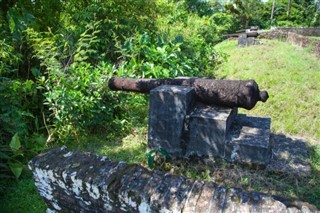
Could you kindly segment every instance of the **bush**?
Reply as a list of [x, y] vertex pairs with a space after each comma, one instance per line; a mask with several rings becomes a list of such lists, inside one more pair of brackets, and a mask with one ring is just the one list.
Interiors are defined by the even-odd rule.
[[0, 93], [1, 103], [0, 160], [1, 165], [9, 169], [8, 162], [23, 163], [39, 151], [60, 141], [66, 144], [71, 141], [77, 141], [80, 135], [100, 131], [107, 131], [111, 134], [119, 130], [126, 131], [132, 127], [129, 121], [132, 114], [130, 109], [146, 103], [146, 99], [112, 92], [108, 90], [106, 83], [111, 76], [160, 78], [182, 76], [204, 76], [214, 68], [221, 56], [212, 48], [221, 38], [221, 34], [231, 29], [233, 25], [231, 16], [204, 9], [203, 5], [196, 11], [189, 10], [185, 1], [157, 1], [138, 0], [133, 2], [123, 1], [100, 1], [98, 5], [96, 0], [82, 1], [28, 1], [16, 0], [11, 2], [5, 1], [0, 12], [0, 48]]
[[117, 70], [117, 75], [124, 77], [155, 78], [164, 78], [180, 76], [185, 76], [202, 75], [199, 68], [191, 58], [188, 58], [187, 54], [180, 49], [183, 43], [173, 41], [169, 41], [164, 37], [158, 36], [156, 39], [145, 33], [141, 35], [137, 34], [135, 37], [129, 38], [121, 45], [118, 48], [121, 55], [121, 63]]
[[24, 81], [18, 80], [14, 80], [7, 78], [2, 78], [0, 81], [0, 121], [1, 125], [0, 132], [0, 158], [1, 172], [5, 177], [9, 175], [11, 171], [16, 177], [20, 176], [24, 164], [29, 158], [33, 156], [39, 151], [43, 150], [46, 140], [43, 129], [41, 129], [42, 117], [41, 113], [42, 106], [39, 106], [39, 102], [42, 98], [35, 82], [31, 80]]

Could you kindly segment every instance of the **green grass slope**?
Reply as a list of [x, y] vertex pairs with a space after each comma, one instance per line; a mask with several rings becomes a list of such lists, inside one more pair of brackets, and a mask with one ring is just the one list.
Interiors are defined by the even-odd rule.
[[247, 79], [254, 79], [258, 84], [260, 89], [268, 91], [270, 97], [266, 103], [258, 103], [256, 107], [250, 111], [241, 111], [245, 113], [256, 115], [271, 116], [272, 120], [272, 131], [276, 133], [283, 133], [293, 135], [297, 135], [308, 138], [315, 143], [320, 140], [320, 58], [311, 55], [308, 49], [304, 49], [296, 47], [284, 42], [273, 40], [265, 40], [263, 45], [242, 48], [238, 48], [235, 40], [222, 42], [215, 47], [229, 56], [227, 62], [220, 65], [214, 74], [217, 78], [236, 79], [244, 80]]

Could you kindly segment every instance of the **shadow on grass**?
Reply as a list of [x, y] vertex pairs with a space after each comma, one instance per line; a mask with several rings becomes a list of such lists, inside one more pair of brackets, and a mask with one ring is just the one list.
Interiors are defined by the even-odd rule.
[[308, 150], [308, 143], [303, 138], [283, 135], [284, 134], [271, 134], [270, 138], [272, 154], [271, 152], [271, 160], [267, 167], [270, 170], [275, 172], [284, 173], [295, 174], [299, 176], [307, 176], [311, 174], [310, 158]]
[[[177, 175], [182, 175], [189, 178], [212, 181], [227, 187], [237, 187], [242, 188], [247, 191], [256, 191], [280, 196], [284, 196], [310, 203], [320, 208], [320, 146], [311, 146], [302, 138], [289, 136], [281, 134], [272, 134], [271, 139], [277, 155], [276, 156], [278, 164], [274, 171], [263, 169], [259, 166], [251, 166], [240, 164], [232, 164], [220, 159], [208, 160], [198, 159], [200, 158], [173, 160], [163, 163], [162, 159], [156, 169], [171, 173]], [[146, 166], [147, 130], [147, 112], [141, 121], [137, 119], [133, 122], [132, 131], [124, 134], [104, 134], [87, 137], [86, 140], [91, 140], [86, 143], [80, 143], [83, 145], [77, 149], [87, 151], [91, 151], [101, 155], [107, 156], [113, 160], [124, 161], [131, 163], [138, 163]], [[309, 161], [311, 164], [311, 173], [302, 169], [308, 167]], [[285, 169], [291, 173], [284, 172]]]
[[[241, 188], [249, 192], [256, 191], [270, 194], [278, 196], [285, 196], [293, 199], [297, 199], [314, 205], [320, 210], [320, 146], [307, 146], [306, 141], [301, 138], [288, 136], [280, 134], [272, 134], [271, 139], [278, 149], [277, 156], [280, 164], [275, 171], [271, 171], [260, 166], [252, 165], [251, 166], [238, 163], [234, 164], [229, 163], [221, 159], [205, 160], [199, 158], [174, 160], [169, 161], [165, 164], [161, 163], [156, 166], [157, 169], [177, 175], [182, 175], [189, 178], [213, 181], [218, 184], [228, 187], [232, 187]], [[309, 166], [309, 174], [305, 169]], [[311, 163], [311, 169], [309, 165], [309, 159]], [[284, 149], [290, 147], [289, 151]], [[309, 150], [310, 156], [308, 155]]]

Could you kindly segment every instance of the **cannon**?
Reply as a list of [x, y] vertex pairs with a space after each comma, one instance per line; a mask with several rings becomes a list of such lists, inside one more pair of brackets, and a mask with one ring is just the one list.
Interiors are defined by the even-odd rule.
[[193, 87], [196, 98], [201, 102], [214, 105], [228, 107], [240, 107], [249, 110], [253, 108], [259, 100], [260, 101], [265, 102], [269, 97], [267, 91], [260, 91], [257, 84], [254, 80], [248, 80], [244, 81], [238, 80], [219, 80], [200, 78], [178, 78], [170, 79], [172, 78], [162, 79], [137, 79], [113, 77], [109, 80], [108, 85], [111, 90], [117, 90], [130, 91], [144, 93], [148, 93], [155, 88], [162, 85], [171, 85]]
[[237, 37], [244, 36], [245, 34], [246, 38], [252, 37], [254, 38], [258, 37], [259, 33], [258, 32], [259, 27], [257, 26], [251, 26], [250, 28], [244, 29], [242, 29], [235, 32], [237, 33], [230, 34], [226, 34], [222, 36], [227, 37], [229, 38], [232, 37]]
[[257, 35], [259, 35], [257, 31], [252, 31], [248, 32], [240, 33], [229, 34], [225, 34], [222, 36], [227, 37], [238, 37], [242, 35], [246, 35], [246, 37], [253, 37], [255, 38], [259, 36]]

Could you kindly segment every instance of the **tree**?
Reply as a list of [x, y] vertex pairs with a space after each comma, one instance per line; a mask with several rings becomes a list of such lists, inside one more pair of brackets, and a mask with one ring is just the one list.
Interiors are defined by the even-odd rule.
[[320, 2], [319, 0], [315, 2], [315, 7], [316, 7], [312, 23], [312, 26], [320, 26], [320, 19], [319, 15], [320, 11]]
[[259, 0], [233, 0], [235, 1], [229, 3], [225, 5], [228, 14], [229, 13], [235, 15], [240, 21], [242, 28], [246, 28], [251, 25], [260, 25], [261, 20], [261, 16], [260, 14], [263, 3]]
[[288, 0], [288, 4], [287, 13], [287, 17], [289, 17], [290, 13], [291, 6], [292, 0]]
[[189, 11], [196, 12], [200, 15], [198, 16], [209, 16], [217, 12], [220, 12], [224, 10], [223, 2], [220, 0], [185, 0], [185, 4], [186, 4]]
[[271, 16], [270, 21], [271, 26], [273, 21], [275, 8], [276, 2], [276, 0], [273, 0], [272, 7]]

